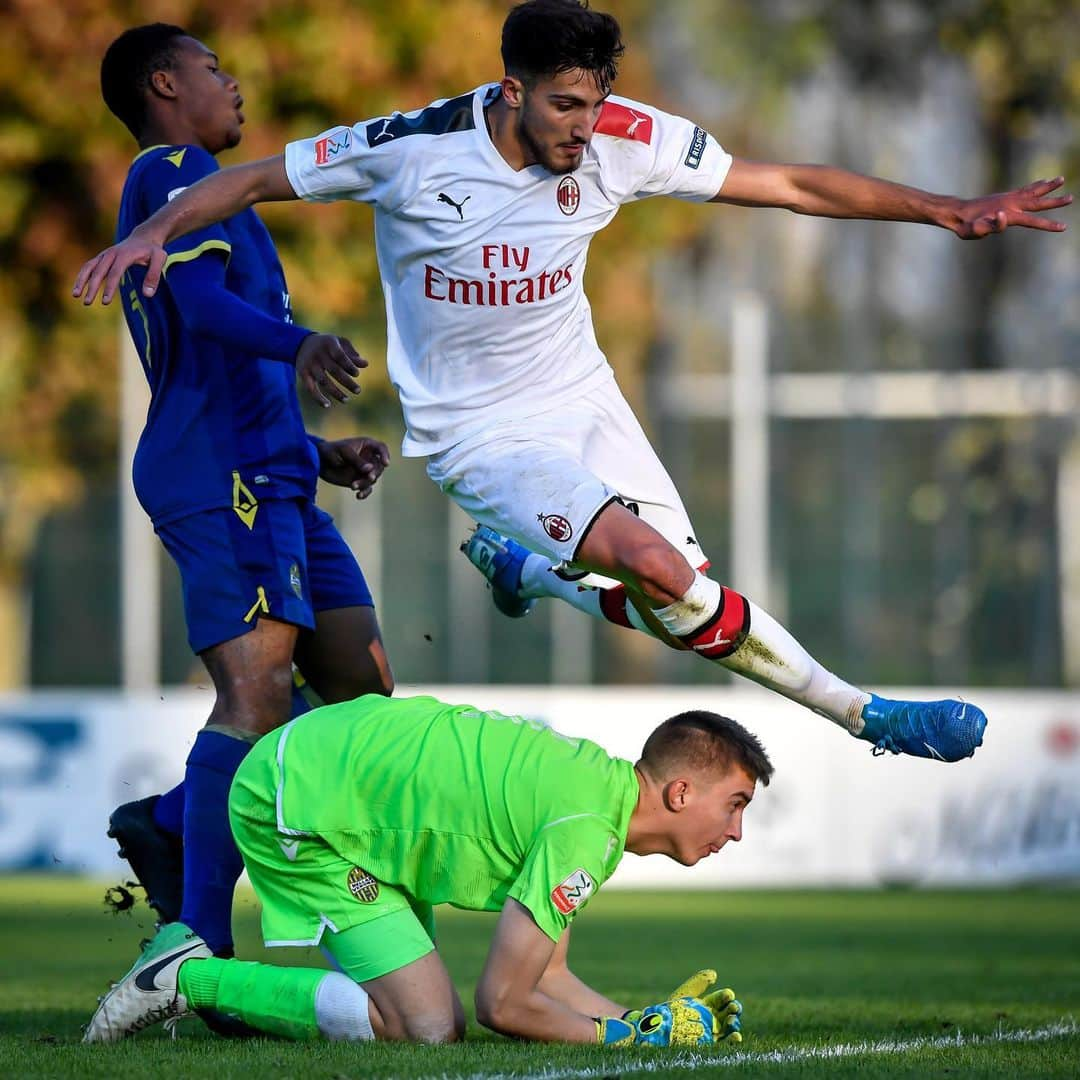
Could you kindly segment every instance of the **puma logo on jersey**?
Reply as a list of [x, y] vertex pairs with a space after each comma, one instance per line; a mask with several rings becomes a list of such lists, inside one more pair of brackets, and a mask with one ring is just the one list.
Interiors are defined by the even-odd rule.
[[452, 206], [458, 212], [460, 220], [463, 220], [463, 209], [464, 205], [472, 196], [467, 194], [464, 199], [459, 203], [454, 200], [447, 194], [440, 192], [437, 197], [437, 202], [446, 204]]
[[651, 144], [654, 125], [654, 119], [651, 115], [639, 113], [633, 108], [608, 99], [603, 105], [594, 129], [594, 134], [611, 136]]
[[384, 119], [382, 129], [369, 139], [369, 144], [373, 144], [383, 138], [388, 138], [392, 139], [394, 137], [393, 133], [388, 131], [388, 129], [394, 118], [390, 117]]
[[633, 118], [632, 122], [628, 126], [626, 131], [627, 137], [634, 138], [635, 133], [640, 125], [650, 119], [643, 115], [639, 115], [631, 109], [628, 110]]

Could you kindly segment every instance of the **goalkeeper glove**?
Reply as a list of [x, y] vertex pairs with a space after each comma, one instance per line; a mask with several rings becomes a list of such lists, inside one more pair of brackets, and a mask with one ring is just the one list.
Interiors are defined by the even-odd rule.
[[708, 968], [696, 973], [682, 983], [665, 1003], [627, 1012], [622, 1018], [602, 1018], [597, 1020], [599, 1041], [607, 1045], [631, 1045], [636, 1043], [665, 1046], [703, 1045], [723, 1041], [738, 1043], [742, 1041], [740, 1015], [743, 1009], [731, 989], [721, 989], [705, 996], [701, 996], [716, 980], [716, 973]]
[[597, 1018], [598, 1042], [614, 1046], [648, 1045], [665, 1047], [707, 1045], [714, 1041], [715, 1018], [708, 1006], [694, 998], [683, 997], [625, 1014], [625, 1018]]

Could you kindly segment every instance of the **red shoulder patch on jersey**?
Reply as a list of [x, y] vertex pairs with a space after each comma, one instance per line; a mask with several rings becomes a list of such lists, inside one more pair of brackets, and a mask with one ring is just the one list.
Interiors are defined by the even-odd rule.
[[653, 132], [653, 120], [652, 116], [612, 101], [605, 101], [594, 129], [594, 133], [630, 139], [650, 144]]

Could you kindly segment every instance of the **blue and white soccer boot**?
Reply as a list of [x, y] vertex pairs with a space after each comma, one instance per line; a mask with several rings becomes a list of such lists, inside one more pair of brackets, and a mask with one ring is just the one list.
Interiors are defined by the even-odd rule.
[[98, 1007], [85, 1031], [83, 1043], [116, 1041], [159, 1022], [172, 1022], [194, 1014], [177, 986], [180, 965], [190, 958], [208, 958], [213, 955], [205, 941], [183, 924], [178, 922], [165, 925], [144, 947], [139, 958], [128, 972], [100, 999]]
[[478, 525], [469, 538], [463, 542], [460, 549], [466, 557], [487, 579], [496, 608], [505, 615], [514, 618], [524, 617], [535, 606], [536, 598], [525, 598], [520, 595], [522, 572], [525, 561], [531, 553], [526, 547], [486, 526]]
[[971, 756], [982, 742], [987, 720], [983, 711], [970, 703], [952, 699], [924, 702], [885, 699], [871, 693], [871, 699], [861, 711], [866, 725], [858, 737], [873, 743], [875, 757], [887, 751], [948, 762], [955, 762]]

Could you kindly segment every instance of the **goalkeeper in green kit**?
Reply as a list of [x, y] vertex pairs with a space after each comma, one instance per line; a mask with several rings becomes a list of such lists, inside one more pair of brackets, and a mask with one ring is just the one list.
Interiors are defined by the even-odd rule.
[[237, 770], [230, 797], [231, 826], [262, 908], [262, 932], [267, 945], [323, 946], [336, 972], [214, 958], [203, 941], [181, 923], [164, 924], [129, 973], [103, 998], [86, 1031], [86, 1042], [110, 1041], [206, 1007], [235, 1016], [258, 1031], [297, 1039], [455, 1041], [464, 1036], [464, 1009], [435, 946], [434, 905], [500, 913], [474, 1000], [478, 1022], [505, 1035], [541, 1041], [682, 1046], [739, 1040], [739, 1005], [730, 989], [705, 994], [717, 976], [699, 971], [665, 1000], [643, 1008], [612, 1001], [576, 978], [566, 966], [571, 924], [596, 890], [612, 875], [624, 852], [662, 854], [690, 866], [742, 835], [742, 817], [758, 782], [767, 785], [774, 769], [757, 739], [735, 722], [708, 712], [688, 712], [664, 721], [649, 737], [637, 763], [612, 757], [591, 741], [564, 736], [536, 720], [452, 705], [427, 697], [396, 699], [369, 696], [309, 712], [260, 740]]

